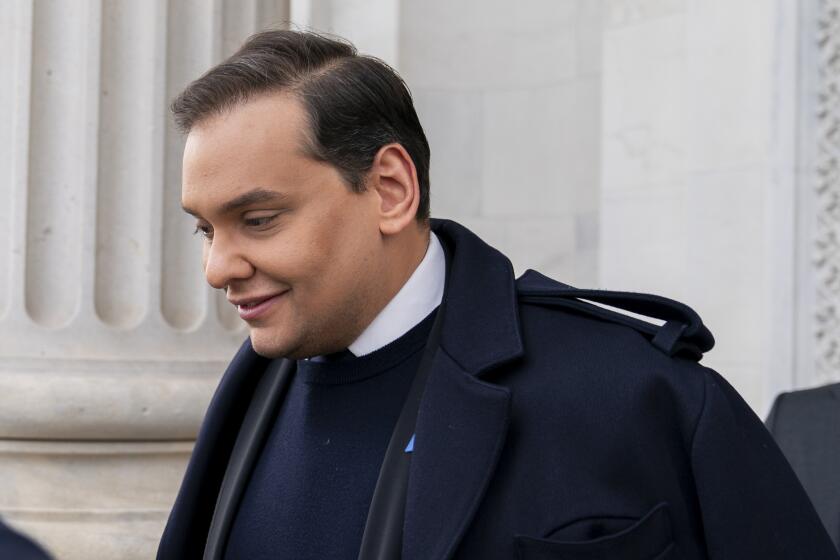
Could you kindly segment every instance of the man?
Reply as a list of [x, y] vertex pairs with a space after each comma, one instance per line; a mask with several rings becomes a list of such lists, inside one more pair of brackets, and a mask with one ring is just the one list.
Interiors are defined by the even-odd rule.
[[781, 394], [776, 398], [766, 423], [768, 428], [799, 478], [836, 546], [840, 549], [840, 382], [828, 385]]
[[[654, 296], [576, 290], [531, 271], [515, 281], [509, 260], [454, 221], [429, 220], [429, 149], [406, 87], [392, 69], [343, 42], [308, 33], [272, 30], [252, 37], [237, 53], [190, 85], [172, 104], [177, 122], [187, 134], [181, 202], [204, 237], [204, 268], [209, 284], [224, 291], [249, 326], [250, 335], [232, 361], [209, 408], [159, 550], [159, 559], [216, 558], [595, 559], [618, 558], [837, 559], [834, 549], [806, 495], [762, 424], [722, 377], [695, 362], [714, 342], [697, 315], [684, 305]], [[666, 320], [662, 327], [582, 301], [593, 300]]]

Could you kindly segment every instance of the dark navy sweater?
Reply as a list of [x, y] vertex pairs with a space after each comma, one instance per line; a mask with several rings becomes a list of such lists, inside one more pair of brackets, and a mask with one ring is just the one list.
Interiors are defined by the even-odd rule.
[[304, 360], [297, 362], [297, 370], [244, 494], [231, 529], [226, 550], [226, 559], [356, 560], [358, 554], [367, 514], [385, 451], [420, 361], [436, 312], [432, 313], [396, 341], [366, 356], [323, 362]]

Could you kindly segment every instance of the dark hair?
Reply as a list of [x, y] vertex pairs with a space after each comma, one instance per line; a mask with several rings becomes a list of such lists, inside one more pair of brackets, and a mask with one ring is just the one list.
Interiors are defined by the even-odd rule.
[[416, 167], [420, 193], [417, 219], [424, 222], [429, 216], [429, 146], [415, 111], [409, 90], [398, 74], [384, 62], [373, 57], [358, 54], [354, 46], [345, 40], [316, 33], [290, 30], [269, 30], [255, 34], [233, 55], [190, 84], [174, 100], [171, 107], [177, 125], [184, 134], [205, 118], [221, 113], [260, 94], [287, 91], [297, 96], [307, 112], [310, 126], [306, 136], [308, 156], [334, 165], [354, 192], [365, 191], [365, 177], [379, 148], [390, 143], [399, 143], [406, 149]]

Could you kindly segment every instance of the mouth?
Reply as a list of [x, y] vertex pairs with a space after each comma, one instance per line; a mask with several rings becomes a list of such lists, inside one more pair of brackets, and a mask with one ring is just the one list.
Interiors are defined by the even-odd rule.
[[253, 320], [263, 316], [284, 296], [288, 293], [288, 290], [283, 292], [269, 296], [255, 298], [251, 298], [237, 302], [232, 302], [237, 308], [240, 318], [247, 321]]

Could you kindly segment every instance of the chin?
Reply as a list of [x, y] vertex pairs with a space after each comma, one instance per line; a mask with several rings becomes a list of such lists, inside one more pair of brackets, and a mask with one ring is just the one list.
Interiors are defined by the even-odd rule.
[[272, 359], [279, 358], [287, 358], [295, 360], [306, 358], [319, 354], [320, 352], [314, 351], [300, 340], [289, 337], [267, 328], [252, 328], [250, 332], [251, 345], [256, 353], [263, 357]]
[[260, 332], [263, 329], [252, 329], [250, 335], [251, 343], [253, 348], [256, 353], [266, 358], [272, 358], [288, 357], [292, 358], [293, 350], [288, 343], [271, 336], [270, 333]]

